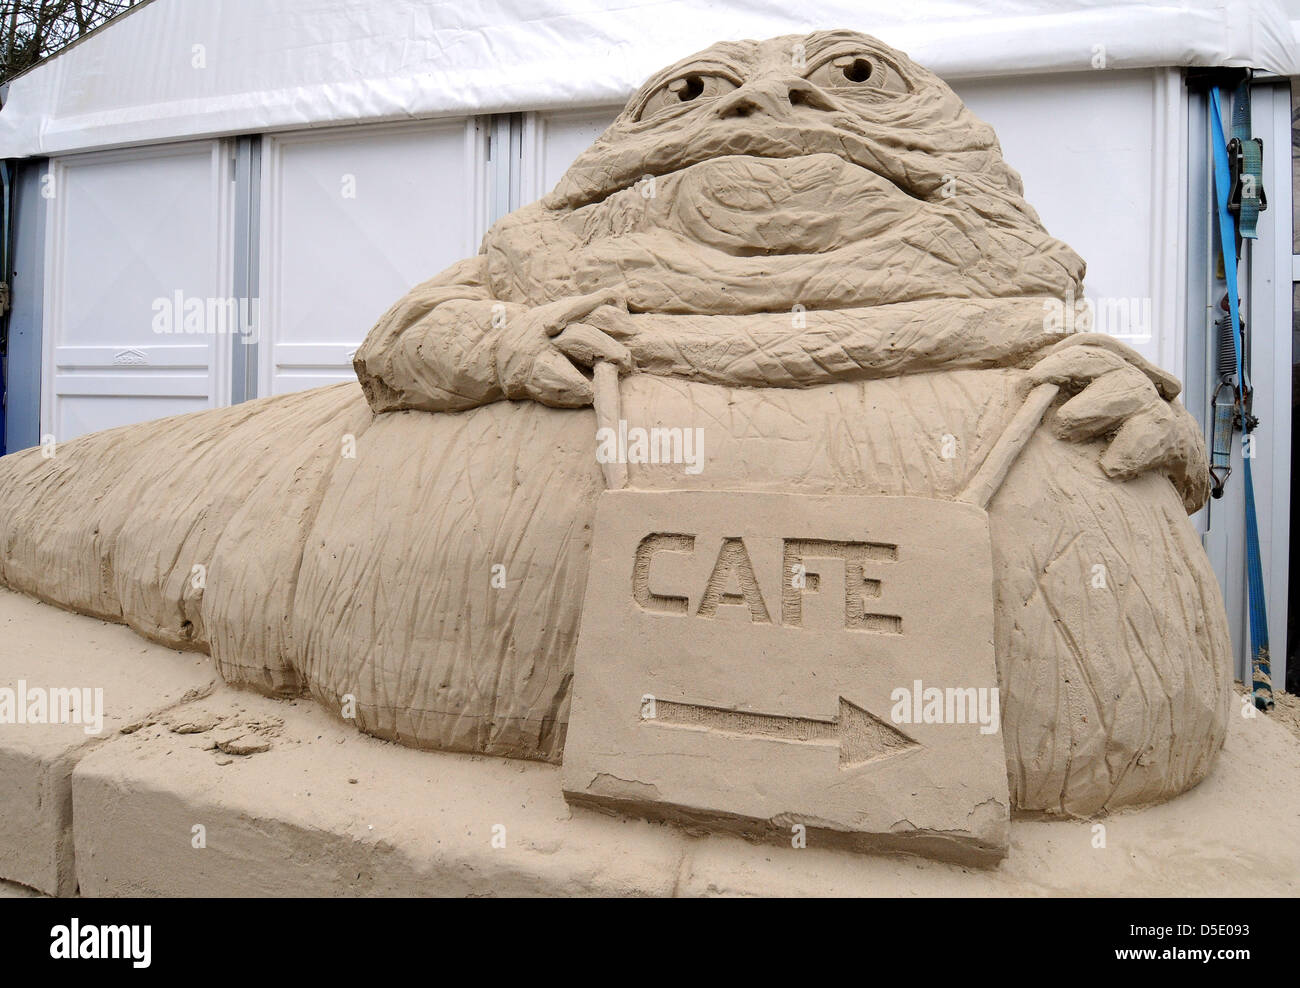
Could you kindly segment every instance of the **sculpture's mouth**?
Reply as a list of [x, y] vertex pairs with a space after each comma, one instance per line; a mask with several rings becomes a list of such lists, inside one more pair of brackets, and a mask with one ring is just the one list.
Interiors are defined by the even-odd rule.
[[[751, 151], [703, 156], [674, 168], [658, 172], [647, 170], [639, 177], [638, 184], [644, 183], [651, 178], [657, 180], [699, 171], [719, 162], [732, 162], [743, 159], [759, 164], [794, 163], [797, 168], [801, 162], [815, 161], [819, 159], [834, 158], [844, 167], [843, 175], [850, 175], [855, 171], [888, 184], [893, 189], [919, 201], [927, 201], [905, 185], [900, 185], [887, 176], [837, 151], [800, 150], [796, 153], [756, 153]], [[609, 197], [607, 192], [601, 199]]]
[[880, 133], [868, 135], [861, 122], [847, 114], [833, 114], [830, 119], [765, 121], [762, 127], [736, 126], [737, 121], [716, 121], [684, 129], [675, 128], [666, 133], [647, 132], [629, 136], [617, 146], [594, 146], [573, 164], [546, 204], [552, 208], [577, 208], [599, 202], [650, 178], [660, 180], [713, 160], [736, 157], [783, 160], [832, 155], [847, 165], [890, 182], [897, 191], [920, 201], [928, 200], [933, 189], [919, 186], [915, 168], [906, 166], [891, 144], [897, 137]]
[[585, 211], [625, 213], [629, 206], [642, 212], [643, 227], [670, 230], [686, 240], [737, 256], [753, 256], [820, 253], [853, 243], [902, 236], [912, 218], [931, 208], [874, 171], [829, 152], [784, 156], [741, 154], [713, 156], [646, 181], [618, 197], [591, 204]]

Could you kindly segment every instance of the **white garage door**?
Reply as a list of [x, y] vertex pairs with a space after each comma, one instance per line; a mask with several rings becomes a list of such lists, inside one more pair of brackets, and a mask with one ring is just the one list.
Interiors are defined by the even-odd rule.
[[53, 159], [42, 189], [48, 201], [42, 432], [61, 441], [95, 430], [227, 404], [230, 326], [224, 320], [230, 293], [230, 178], [228, 149], [219, 140]]
[[264, 141], [260, 262], [260, 395], [271, 395], [355, 378], [350, 357], [380, 315], [406, 291], [459, 259], [476, 253], [483, 230], [482, 156], [480, 139], [472, 117], [428, 123], [349, 127], [271, 136]]

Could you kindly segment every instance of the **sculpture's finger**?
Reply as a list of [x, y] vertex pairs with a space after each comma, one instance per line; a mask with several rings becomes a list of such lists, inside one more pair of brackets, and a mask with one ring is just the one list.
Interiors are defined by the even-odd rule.
[[1108, 476], [1118, 480], [1128, 480], [1152, 470], [1161, 472], [1172, 482], [1189, 514], [1203, 506], [1211, 491], [1208, 461], [1199, 425], [1186, 409], [1178, 403], [1161, 402], [1127, 419], [1101, 458], [1101, 467]]
[[1101, 347], [1078, 346], [1065, 348], [1047, 355], [1030, 368], [1030, 377], [1037, 383], [1049, 383], [1065, 391], [1077, 391], [1082, 390], [1103, 375], [1129, 366], [1124, 358]]
[[637, 319], [619, 306], [605, 305], [597, 308], [583, 318], [583, 322], [618, 340], [628, 340], [637, 334]]
[[1078, 347], [1091, 347], [1106, 350], [1141, 371], [1152, 383], [1163, 398], [1170, 401], [1178, 396], [1182, 389], [1181, 382], [1173, 375], [1151, 363], [1138, 352], [1110, 335], [1101, 333], [1073, 334], [1050, 347], [1045, 353], [1044, 358]]
[[1062, 349], [1054, 349], [1036, 363], [1029, 371], [1030, 377], [1037, 383], [1051, 383], [1068, 391], [1082, 389], [1104, 375], [1128, 367], [1128, 363], [1120, 356], [1103, 347], [1081, 345]]
[[618, 293], [608, 290], [604, 290], [560, 300], [541, 306], [537, 311], [543, 331], [549, 336], [554, 336], [561, 332], [570, 323], [581, 319], [602, 306], [615, 306], [621, 304], [621, 298]]
[[566, 357], [555, 351], [544, 351], [534, 360], [527, 386], [528, 396], [542, 404], [554, 407], [583, 407], [592, 403], [594, 395], [591, 383]]
[[1190, 412], [1180, 404], [1172, 403], [1170, 407], [1175, 415], [1175, 445], [1182, 453], [1178, 472], [1172, 478], [1182, 497], [1188, 515], [1202, 508], [1210, 496], [1212, 484], [1209, 468], [1208, 454], [1201, 426]]
[[1175, 414], [1167, 403], [1161, 403], [1132, 416], [1126, 421], [1101, 457], [1102, 470], [1110, 477], [1120, 480], [1130, 479], [1152, 469], [1165, 467], [1176, 456], [1177, 426]]
[[594, 327], [585, 323], [572, 323], [552, 341], [554, 346], [573, 361], [583, 366], [590, 367], [598, 360], [605, 360], [615, 365], [623, 373], [633, 371], [633, 361], [629, 350], [625, 346]]
[[1098, 377], [1081, 392], [1060, 407], [1053, 418], [1052, 427], [1057, 436], [1068, 441], [1081, 441], [1097, 437], [1120, 428], [1126, 420], [1144, 409], [1163, 403], [1155, 387], [1137, 368], [1126, 365]]

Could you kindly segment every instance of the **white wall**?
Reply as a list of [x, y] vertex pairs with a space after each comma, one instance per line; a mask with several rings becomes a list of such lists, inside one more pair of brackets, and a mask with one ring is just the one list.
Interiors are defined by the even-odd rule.
[[[229, 149], [223, 142], [206, 140], [139, 150], [94, 153], [53, 160], [43, 186], [47, 208], [41, 432], [62, 441], [93, 430], [228, 404], [228, 338], [210, 330], [205, 300], [228, 296], [231, 275]], [[197, 321], [184, 322], [185, 305], [195, 299], [204, 307]]]
[[475, 251], [482, 234], [482, 153], [473, 118], [375, 127], [351, 127], [271, 136], [263, 141], [262, 237], [260, 252], [260, 394], [275, 394], [354, 378], [350, 355], [382, 313], [413, 286]]
[[525, 203], [534, 201], [553, 189], [572, 161], [596, 139], [612, 122], [622, 108], [622, 104], [559, 111], [530, 113], [526, 115], [523, 151], [526, 161], [521, 195]]
[[45, 155], [205, 136], [263, 133], [355, 122], [554, 109], [623, 100], [656, 70], [724, 39], [765, 38], [839, 26], [861, 29], [909, 54], [918, 63], [950, 79], [1087, 70], [1103, 49], [1110, 64], [1134, 69], [1156, 66], [1251, 65], [1285, 75], [1300, 74], [1294, 31], [1279, 0], [1184, 0], [1162, 3], [1103, 0], [823, 0], [803, 4], [721, 0], [485, 0], [471, 4], [414, 0], [154, 0], [14, 80], [0, 120], [0, 157]]

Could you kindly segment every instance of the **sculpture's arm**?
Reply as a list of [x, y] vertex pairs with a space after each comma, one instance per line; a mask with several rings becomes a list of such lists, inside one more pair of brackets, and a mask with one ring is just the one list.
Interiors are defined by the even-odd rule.
[[837, 381], [873, 379], [943, 369], [1009, 366], [1023, 363], [1032, 354], [1063, 337], [1045, 333], [1043, 300], [1026, 299], [941, 299], [858, 308], [731, 315], [685, 315], [629, 314], [613, 308], [597, 309], [583, 321], [626, 345], [638, 370], [662, 376], [680, 377], [736, 387], [809, 387]]
[[736, 386], [800, 387], [840, 380], [867, 379], [942, 369], [1012, 366], [1028, 369], [1030, 380], [1055, 384], [1070, 397], [1050, 419], [1055, 434], [1068, 441], [1108, 440], [1099, 465], [1108, 476], [1121, 481], [1152, 471], [1162, 473], [1175, 485], [1189, 513], [1199, 510], [1210, 493], [1208, 460], [1199, 424], [1176, 399], [1182, 389], [1178, 380], [1120, 342], [1102, 334], [1053, 335], [1045, 333], [1043, 299], [965, 300], [903, 303], [866, 309], [736, 316], [632, 316], [613, 310], [599, 309], [585, 320], [626, 344], [640, 370]]
[[406, 409], [454, 412], [505, 398], [529, 398], [562, 408], [591, 403], [591, 384], [582, 369], [603, 358], [625, 369], [741, 387], [809, 387], [834, 381], [886, 377], [944, 368], [1010, 365], [1060, 337], [1044, 335], [1042, 300], [936, 300], [857, 309], [727, 315], [628, 314], [610, 293], [596, 292], [535, 307], [493, 300], [486, 284], [483, 258], [473, 258], [413, 290], [386, 313], [357, 352], [354, 365], [375, 411]]
[[495, 300], [486, 284], [486, 260], [481, 256], [460, 262], [438, 276], [412, 289], [379, 320], [353, 358], [355, 369], [371, 407], [378, 412], [400, 410], [459, 411], [507, 398], [527, 398], [563, 408], [591, 404], [591, 383], [579, 368], [599, 359], [610, 360], [626, 370], [632, 366], [625, 347], [601, 333], [574, 322], [615, 297], [606, 291], [535, 307]]
[[485, 260], [480, 256], [459, 262], [437, 276], [413, 288], [379, 319], [355, 354], [353, 364], [370, 406], [376, 411], [416, 408], [447, 410], [472, 407], [499, 397], [491, 354], [491, 297], [484, 278]]
[[614, 304], [613, 294], [599, 292], [532, 307], [494, 300], [487, 289], [483, 258], [473, 258], [413, 290], [382, 318], [356, 354], [355, 367], [374, 410], [456, 411], [507, 398], [531, 399], [560, 408], [591, 404], [592, 386], [583, 369], [607, 359], [621, 368], [739, 387], [804, 388], [839, 380], [861, 380], [943, 369], [1016, 366], [1028, 369], [1032, 379], [1054, 383], [1075, 396], [1058, 410], [1051, 423], [1059, 437], [1076, 442], [1111, 437], [1100, 464], [1106, 473], [1120, 481], [1156, 469], [1176, 485], [1189, 512], [1199, 509], [1209, 494], [1208, 460], [1199, 427], [1177, 399], [1180, 383], [1122, 344], [1099, 334], [1055, 335], [1045, 332], [1043, 299], [941, 299], [856, 309], [722, 315], [631, 314]]

